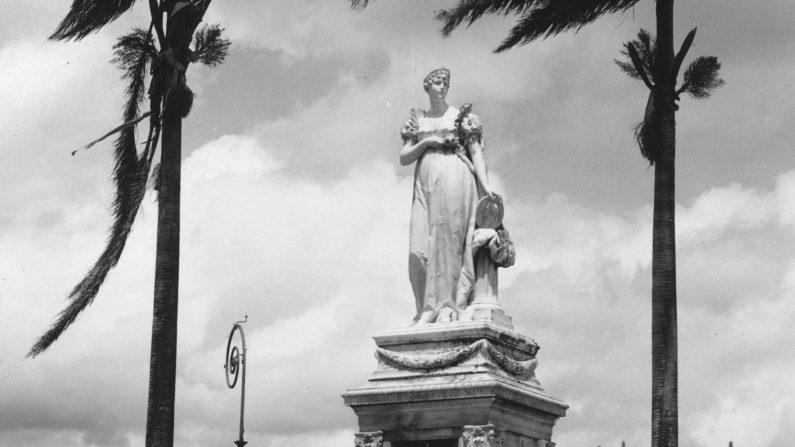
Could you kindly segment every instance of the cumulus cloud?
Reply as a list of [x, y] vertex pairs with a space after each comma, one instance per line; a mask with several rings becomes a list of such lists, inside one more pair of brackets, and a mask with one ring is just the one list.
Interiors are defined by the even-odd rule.
[[[501, 298], [521, 331], [535, 337], [542, 347], [539, 377], [548, 390], [572, 404], [568, 416], [560, 421], [556, 432], [559, 443], [617, 445], [624, 439], [631, 445], [648, 443], [650, 380], [650, 282], [651, 210], [646, 207], [622, 216], [591, 209], [563, 196], [553, 196], [540, 203], [523, 203], [509, 208], [509, 216], [518, 212], [510, 226], [518, 243], [517, 265], [503, 274], [511, 277], [510, 286], [501, 290]], [[733, 440], [739, 445], [769, 445], [791, 399], [774, 399], [770, 393], [787, 396], [792, 385], [787, 373], [795, 364], [775, 353], [785, 352], [793, 316], [789, 298], [791, 294], [792, 236], [777, 223], [788, 207], [777, 201], [785, 187], [789, 173], [782, 175], [775, 190], [748, 189], [736, 184], [706, 191], [690, 204], [678, 207], [679, 273], [680, 418], [683, 438], [694, 445], [708, 446]], [[765, 392], [771, 381], [777, 391]]]
[[[0, 165], [0, 183], [4, 191], [0, 198], [0, 206], [7, 211], [0, 215], [0, 230], [23, 224], [45, 229], [65, 224], [75, 217], [71, 212], [84, 208], [86, 202], [82, 200], [78, 203], [72, 200], [79, 194], [83, 199], [89, 195], [98, 202], [110, 194], [110, 187], [105, 181], [110, 171], [112, 153], [99, 147], [72, 158], [69, 153], [118, 124], [123, 89], [118, 73], [109, 62], [112, 41], [105, 36], [97, 36], [79, 46], [44, 41], [18, 41], [6, 46], [0, 46], [0, 97], [4, 98], [0, 119], [0, 154], [5, 162]], [[34, 194], [37, 200], [29, 200]]]
[[[226, 136], [203, 147], [185, 161], [181, 326], [180, 407], [187, 427], [195, 418], [211, 427], [227, 419], [215, 409], [222, 398], [229, 402], [229, 414], [235, 413], [234, 394], [225, 392], [220, 366], [225, 339], [230, 323], [248, 313], [251, 318], [250, 394], [251, 414], [276, 414], [285, 401], [301, 396], [291, 410], [250, 424], [263, 432], [302, 431], [311, 419], [315, 429], [325, 426], [332, 430], [340, 426], [339, 393], [351, 384], [350, 371], [366, 374], [368, 367], [354, 365], [369, 358], [368, 337], [382, 324], [401, 324], [409, 320], [411, 302], [392, 299], [398, 290], [408, 297], [408, 286], [399, 272], [404, 256], [403, 244], [410, 202], [410, 183], [386, 164], [366, 164], [353, 169], [345, 179], [331, 186], [284, 175], [273, 155], [250, 138]], [[35, 323], [20, 318], [16, 327], [19, 339], [5, 353], [21, 365], [17, 374], [9, 370], [6, 401], [19, 403], [6, 409], [5, 430], [28, 427], [81, 430], [99, 436], [98, 424], [110, 426], [113, 434], [139, 424], [144, 414], [149, 315], [151, 307], [152, 238], [155, 224], [153, 204], [148, 204], [142, 212], [123, 260], [110, 276], [97, 301], [53, 349], [36, 360], [20, 360], [27, 345], [60, 305], [58, 299], [99, 251], [104, 229], [96, 224], [88, 231], [68, 230], [47, 249], [35, 250], [2, 267], [18, 296], [44, 296], [37, 304], [15, 301], [3, 303], [9, 315], [22, 315], [29, 306], [37, 309]], [[4, 252], [24, 252], [16, 246], [32, 243], [33, 233], [22, 230], [2, 239]], [[28, 283], [24, 268], [34, 263], [37, 274], [47, 270], [58, 279], [44, 284]], [[23, 380], [37, 380], [43, 391], [36, 400], [18, 384]], [[323, 406], [306, 394], [307, 390], [334, 390]], [[68, 382], [43, 383], [55, 370], [72, 371]], [[96, 395], [104, 395], [115, 411], [91, 404]], [[376, 319], [371, 313], [376, 302], [386, 313]], [[301, 374], [275, 365], [303, 365]], [[76, 267], [63, 269], [59, 264], [67, 260]], [[128, 411], [138, 416], [120, 421]], [[117, 388], [117, 381], [124, 379], [128, 386]], [[55, 399], [66, 407], [60, 412]]]

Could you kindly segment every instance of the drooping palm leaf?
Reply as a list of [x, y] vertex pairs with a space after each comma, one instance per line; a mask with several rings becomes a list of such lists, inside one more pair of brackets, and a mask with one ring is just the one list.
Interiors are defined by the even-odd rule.
[[56, 40], [67, 40], [74, 39], [79, 40], [96, 31], [116, 19], [135, 4], [135, 0], [74, 0], [69, 11], [50, 38]]
[[162, 91], [162, 101], [164, 114], [172, 113], [184, 118], [188, 116], [191, 110], [195, 94], [186, 83], [186, 79], [184, 73], [178, 72], [164, 80]]
[[[112, 228], [112, 236], [117, 235], [117, 228], [127, 228], [125, 232], [118, 233], [124, 239], [112, 265], [115, 265], [140, 205], [145, 189], [152, 154], [156, 146], [147, 141], [145, 152], [138, 156], [135, 141], [134, 127], [127, 127], [121, 133], [116, 142], [115, 152], [116, 156], [116, 165], [114, 172], [117, 192], [114, 204], [114, 215], [117, 219]], [[138, 115], [139, 107], [145, 96], [146, 88], [145, 84], [147, 69], [152, 66], [157, 54], [150, 32], [136, 27], [132, 33], [122, 36], [114, 47], [114, 62], [124, 73], [123, 78], [129, 82], [126, 90], [127, 102], [124, 109], [124, 118], [128, 121]], [[154, 116], [150, 119], [154, 127], [159, 127], [156, 122], [160, 117]], [[129, 223], [118, 219], [126, 215]], [[152, 131], [150, 127], [150, 139]]]
[[[145, 31], [139, 28], [134, 28], [133, 32], [121, 37], [114, 47], [116, 55], [113, 60], [125, 74], [121, 77], [131, 82], [127, 89], [134, 88], [135, 92], [127, 91], [138, 99], [140, 94], [140, 86], [135, 79], [139, 74], [138, 67], [141, 62], [142, 58], [147, 59], [143, 62], [151, 66], [151, 61], [157, 57], [157, 50], [151, 38], [151, 30]], [[150, 111], [126, 121], [120, 125], [82, 147], [72, 152], [72, 156], [80, 150], [88, 149], [110, 136], [120, 132], [127, 128], [134, 127], [141, 121], [154, 113], [153, 119], [157, 119], [157, 110]], [[135, 103], [136, 111], [137, 113], [137, 103]], [[125, 117], [129, 116], [125, 112]]]
[[133, 68], [139, 65], [142, 59], [150, 60], [157, 56], [157, 51], [149, 31], [141, 28], [134, 28], [132, 32], [119, 38], [117, 42], [114, 46], [114, 57], [112, 61], [124, 72], [123, 79], [137, 78], [137, 71]]
[[711, 95], [712, 91], [724, 85], [724, 80], [717, 75], [721, 65], [715, 56], [700, 56], [691, 63], [686, 70], [683, 77], [684, 79], [682, 91], [686, 92], [696, 99], [706, 99]]
[[[141, 204], [146, 188], [153, 146], [147, 145], [147, 149], [139, 157], [136, 147], [134, 126], [127, 126], [121, 130], [115, 144], [114, 182], [116, 186], [116, 193], [113, 204], [113, 219], [106, 247], [95, 263], [83, 279], [73, 288], [68, 297], [69, 304], [58, 316], [55, 323], [32, 347], [29, 356], [36, 356], [45, 350], [74, 322], [78, 315], [92, 303], [111, 268], [117, 264]], [[121, 38], [114, 47], [116, 56], [114, 60], [124, 72], [123, 78], [129, 82], [125, 92], [127, 99], [123, 112], [125, 122], [134, 120], [139, 111], [139, 106], [145, 95], [145, 84], [147, 69], [152, 61], [152, 54], [149, 47], [150, 39], [144, 30], [137, 29], [132, 33]]]
[[514, 13], [520, 15], [520, 19], [503, 42], [494, 52], [502, 52], [519, 45], [527, 44], [538, 38], [546, 37], [570, 30], [577, 30], [605, 14], [624, 11], [635, 5], [639, 0], [527, 0], [523, 1], [513, 0], [492, 1], [478, 0], [459, 0], [458, 4], [453, 8], [439, 12], [436, 18], [444, 23], [442, 31], [446, 36], [464, 22], [471, 24], [483, 15], [488, 13], [505, 15]]
[[621, 53], [624, 56], [624, 60], [617, 59], [613, 60], [621, 70], [631, 78], [642, 80], [650, 91], [646, 106], [643, 120], [634, 127], [634, 137], [643, 157], [649, 161], [650, 165], [654, 165], [658, 154], [660, 135], [657, 127], [654, 123], [658, 118], [658, 102], [656, 96], [656, 88], [653, 81], [655, 72], [654, 68], [656, 49], [655, 39], [648, 31], [641, 29], [638, 34], [637, 39], [624, 43]]
[[194, 43], [194, 50], [189, 54], [189, 62], [199, 62], [205, 65], [213, 67], [224, 61], [230, 46], [230, 41], [221, 37], [223, 30], [219, 25], [209, 25], [204, 27], [195, 34]]
[[160, 189], [161, 179], [160, 165], [158, 162], [153, 168], [150, 177], [149, 182], [149, 187], [157, 191]]
[[634, 127], [634, 137], [642, 155], [652, 166], [656, 162], [660, 149], [660, 143], [663, 139], [660, 131], [660, 127], [656, 121], [659, 120], [659, 113], [657, 101], [654, 92], [650, 92], [648, 98], [645, 112], [643, 120]]

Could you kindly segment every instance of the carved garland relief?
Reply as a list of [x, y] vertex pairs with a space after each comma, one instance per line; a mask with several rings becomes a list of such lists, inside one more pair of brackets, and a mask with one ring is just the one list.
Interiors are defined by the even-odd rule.
[[416, 370], [432, 371], [454, 366], [470, 358], [477, 353], [479, 353], [510, 374], [525, 380], [532, 378], [537, 364], [536, 358], [523, 361], [514, 359], [499, 350], [486, 339], [481, 339], [467, 346], [435, 354], [410, 354], [396, 352], [381, 348], [376, 348], [376, 357], [383, 362], [401, 368]]

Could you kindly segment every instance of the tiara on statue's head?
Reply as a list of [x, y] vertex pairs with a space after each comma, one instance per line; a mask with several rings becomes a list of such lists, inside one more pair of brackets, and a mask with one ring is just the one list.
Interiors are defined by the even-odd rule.
[[433, 70], [427, 74], [423, 81], [423, 86], [431, 85], [430, 84], [436, 77], [441, 76], [445, 76], [449, 84], [450, 76], [450, 70], [445, 67], [441, 67]]

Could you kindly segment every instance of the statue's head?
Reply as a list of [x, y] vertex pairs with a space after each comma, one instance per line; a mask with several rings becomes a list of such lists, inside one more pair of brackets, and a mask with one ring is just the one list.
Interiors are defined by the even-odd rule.
[[435, 84], [444, 86], [444, 94], [449, 89], [450, 79], [450, 70], [444, 67], [440, 67], [429, 72], [424, 79], [423, 83], [423, 87], [426, 92], [430, 92], [431, 86]]

